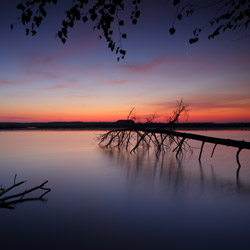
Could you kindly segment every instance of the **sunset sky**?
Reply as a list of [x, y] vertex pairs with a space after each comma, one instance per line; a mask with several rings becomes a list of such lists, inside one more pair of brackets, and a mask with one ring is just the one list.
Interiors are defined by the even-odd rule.
[[136, 114], [140, 119], [155, 113], [158, 121], [165, 121], [175, 106], [177, 101], [183, 99], [189, 110], [188, 116], [183, 117], [182, 121], [197, 122], [250, 122], [250, 38], [240, 39], [246, 34], [242, 31], [228, 32], [208, 42], [205, 30], [198, 43], [190, 45], [187, 40], [192, 36], [192, 31], [195, 23], [202, 24], [200, 20], [201, 15], [206, 18], [207, 12], [201, 14], [190, 19], [185, 19], [176, 25], [177, 31], [174, 36], [170, 36], [168, 30], [171, 26], [173, 18], [173, 9], [166, 0], [148, 1], [142, 1], [141, 10], [141, 17], [137, 25], [128, 24], [123, 29], [127, 34], [127, 39], [123, 41], [123, 47], [128, 51], [124, 60], [117, 62], [116, 55], [109, 50], [105, 41], [98, 39], [99, 32], [93, 32], [91, 23], [80, 23], [70, 30], [68, 42], [64, 44], [54, 35], [61, 26], [61, 22], [66, 4], [71, 1], [59, 1], [58, 6], [48, 9], [48, 17], [41, 26], [36, 37], [25, 36], [25, 28], [21, 25], [17, 25], [12, 32], [9, 25], [15, 21], [20, 13], [15, 6], [20, 1], [12, 0], [1, 2], [0, 17], [1, 21], [0, 58], [0, 122], [71, 121], [114, 121], [120, 119], [125, 119], [130, 110], [135, 106]]

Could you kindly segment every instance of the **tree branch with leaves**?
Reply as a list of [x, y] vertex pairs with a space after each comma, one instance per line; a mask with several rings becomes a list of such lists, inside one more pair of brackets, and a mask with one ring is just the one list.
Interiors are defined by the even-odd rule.
[[[73, 0], [70, 8], [65, 10], [65, 18], [61, 21], [62, 27], [56, 34], [59, 39], [64, 43], [67, 41], [69, 29], [74, 27], [76, 21], [80, 21], [84, 23], [91, 22], [93, 26], [93, 30], [98, 30], [100, 39], [104, 38], [107, 44], [109, 49], [117, 54], [117, 60], [123, 59], [126, 54], [126, 50], [123, 49], [122, 44], [122, 39], [127, 39], [127, 34], [121, 31], [126, 22], [120, 18], [120, 13], [125, 11], [125, 5], [131, 5], [133, 10], [129, 13], [132, 24], [136, 24], [140, 14], [139, 5], [141, 1], [139, 0], [127, 0], [126, 2], [122, 0], [98, 0], [94, 1], [82, 0]], [[26, 35], [36, 35], [38, 29], [47, 15], [48, 9], [48, 4], [56, 4], [61, 1], [53, 0], [34, 0], [32, 1], [24, 1], [16, 6], [21, 12], [18, 23], [20, 23], [26, 27]], [[118, 33], [119, 38], [116, 42], [114, 37], [115, 29]], [[14, 29], [14, 24], [11, 24], [11, 29]]]
[[198, 12], [202, 10], [210, 10], [212, 14], [209, 20], [204, 23], [202, 22], [203, 18], [201, 17], [202, 26], [193, 29], [193, 36], [189, 40], [190, 44], [196, 43], [199, 39], [200, 33], [205, 31], [209, 26], [213, 31], [208, 33], [208, 39], [212, 39], [220, 35], [225, 32], [230, 30], [234, 31], [238, 30], [242, 30], [245, 32], [249, 31], [250, 15], [250, 2], [247, 0], [220, 0], [212, 1], [208, 4], [207, 2], [199, 1], [200, 2], [194, 1], [174, 0], [173, 3], [176, 8], [176, 13], [175, 17], [173, 21], [173, 26], [168, 30], [172, 36], [176, 30], [177, 21], [182, 21], [184, 17], [188, 17], [192, 16]]
[[[60, 39], [63, 44], [67, 42], [69, 29], [74, 27], [76, 22], [91, 23], [93, 29], [98, 31], [98, 37], [105, 40], [109, 49], [117, 55], [117, 60], [124, 59], [126, 52], [122, 45], [122, 40], [127, 38], [127, 33], [123, 31], [127, 23], [121, 18], [121, 14], [129, 16], [132, 24], [136, 25], [141, 15], [142, 10], [141, 6], [146, 3], [140, 0], [72, 0], [71, 7], [65, 10], [65, 17], [61, 22], [62, 28], [56, 32], [56, 36]], [[193, 29], [193, 33], [190, 37], [189, 42], [191, 44], [198, 42], [199, 38], [201, 32], [205, 32], [209, 25], [212, 29], [212, 32], [208, 32], [208, 39], [212, 39], [229, 30], [235, 31], [243, 29], [245, 36], [248, 36], [250, 17], [250, 5], [248, 0], [215, 0], [208, 4], [202, 1], [188, 0], [167, 0], [176, 9], [176, 13], [169, 31], [172, 36], [176, 33], [178, 22], [183, 22], [184, 18], [190, 17], [204, 9], [211, 12], [211, 17], [207, 22], [202, 15], [199, 23], [203, 26], [198, 26]], [[49, 11], [49, 4], [57, 5], [62, 0], [25, 0], [17, 5], [17, 9], [21, 11], [17, 24], [11, 24], [11, 30], [16, 25], [21, 23], [25, 28], [26, 35], [36, 35], [38, 30]], [[155, 2], [152, 1], [152, 8]]]

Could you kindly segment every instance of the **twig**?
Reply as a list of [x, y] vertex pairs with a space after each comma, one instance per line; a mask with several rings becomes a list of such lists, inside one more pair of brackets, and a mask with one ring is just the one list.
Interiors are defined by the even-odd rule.
[[[48, 188], [44, 188], [43, 186], [47, 183], [48, 183], [48, 180], [46, 181], [40, 185], [27, 190], [20, 193], [14, 194], [16, 195], [5, 196], [5, 197], [0, 199], [0, 203], [1, 202], [11, 199], [19, 197], [25, 197], [23, 196], [34, 191], [38, 189], [46, 190], [46, 193], [52, 190]], [[40, 197], [42, 197], [41, 195]]]
[[[17, 187], [21, 185], [27, 181], [21, 181], [21, 182], [14, 184], [10, 187], [6, 189], [3, 189], [5, 190], [0, 193], [0, 197], [4, 194]], [[1, 198], [0, 200], [1, 202]]]
[[[45, 201], [45, 199], [43, 198], [47, 193], [51, 191], [51, 189], [50, 188], [46, 188], [44, 187], [48, 182], [48, 180], [39, 185], [24, 191], [11, 195], [4, 196], [3, 198], [0, 198], [0, 208], [5, 208], [14, 209], [13, 205], [18, 203], [22, 203], [28, 201], [33, 201], [38, 200]], [[7, 193], [17, 187], [25, 183], [27, 181], [23, 181], [16, 183], [16, 179], [17, 175], [15, 175], [14, 180], [14, 184], [8, 188], [3, 190], [0, 194], [0, 196]], [[40, 196], [36, 197], [24, 198], [24, 196], [35, 191], [36, 190], [44, 190], [44, 191]]]

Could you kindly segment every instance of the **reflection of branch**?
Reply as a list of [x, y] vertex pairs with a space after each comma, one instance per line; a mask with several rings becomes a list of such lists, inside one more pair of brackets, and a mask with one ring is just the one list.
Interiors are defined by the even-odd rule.
[[[132, 148], [129, 152], [134, 152], [141, 146], [145, 148], [149, 148], [152, 144], [157, 150], [157, 156], [160, 153], [165, 153], [165, 149], [169, 149], [173, 142], [176, 146], [173, 151], [176, 151], [176, 158], [180, 153], [182, 156], [183, 150], [190, 149], [190, 145], [184, 140], [189, 139], [199, 141], [203, 142], [202, 143], [200, 150], [199, 160], [200, 162], [203, 149], [205, 143], [211, 143], [215, 145], [223, 145], [238, 148], [236, 158], [238, 165], [237, 176], [238, 178], [240, 167], [239, 154], [242, 149], [250, 149], [250, 142], [227, 139], [212, 137], [189, 133], [180, 132], [168, 129], [146, 128], [139, 126], [134, 125], [133, 128], [127, 128], [121, 129], [111, 130], [104, 134], [99, 138], [99, 144], [105, 148], [112, 147], [117, 147], [119, 148], [126, 144], [126, 145], [130, 144]], [[213, 156], [215, 148], [214, 146], [212, 153]]]
[[243, 195], [249, 198], [250, 196], [250, 183], [240, 179], [240, 175], [237, 179], [227, 176], [225, 179], [225, 176], [216, 171], [216, 167], [211, 166], [211, 174], [206, 168], [210, 166], [202, 166], [202, 161], [194, 165], [198, 167], [197, 172], [191, 174], [189, 166], [185, 167], [185, 163], [187, 159], [181, 157], [175, 158], [171, 151], [166, 155], [163, 154], [156, 156], [153, 151], [149, 153], [147, 150], [140, 150], [136, 151], [136, 154], [132, 154], [123, 147], [118, 150], [110, 147], [102, 151], [108, 157], [111, 162], [110, 166], [118, 168], [122, 171], [127, 178], [126, 180], [129, 188], [134, 191], [137, 188], [138, 180], [140, 184], [152, 187], [154, 189], [157, 185], [157, 189], [175, 197], [179, 194], [185, 195], [193, 197], [202, 198], [202, 194], [209, 192], [219, 192], [220, 194]]
[[[6, 189], [1, 189], [2, 192], [0, 194], [0, 208], [7, 208], [14, 209], [13, 205], [18, 203], [22, 203], [28, 201], [32, 201], [39, 200], [43, 201], [47, 200], [43, 198], [47, 193], [51, 191], [51, 189], [50, 188], [46, 188], [44, 187], [48, 182], [48, 180], [39, 185], [29, 189], [22, 192], [17, 193], [12, 195], [7, 195], [2, 198], [1, 197], [5, 194], [17, 187], [25, 183], [27, 181], [23, 181], [16, 183], [16, 176], [15, 174], [14, 183], [14, 184], [8, 188]], [[36, 190], [44, 190], [44, 191], [40, 196], [36, 197], [24, 198], [24, 196], [35, 191]]]

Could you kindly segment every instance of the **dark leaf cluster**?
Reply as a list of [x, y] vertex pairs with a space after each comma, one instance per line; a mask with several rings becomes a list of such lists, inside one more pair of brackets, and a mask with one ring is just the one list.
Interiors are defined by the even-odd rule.
[[[93, 29], [99, 31], [99, 38], [105, 40], [109, 49], [116, 53], [118, 61], [125, 58], [126, 52], [122, 45], [122, 40], [127, 38], [127, 33], [122, 31], [125, 25], [125, 20], [120, 18], [122, 12], [126, 11], [126, 15], [130, 17], [132, 24], [136, 25], [141, 15], [140, 5], [144, 2], [140, 0], [72, 0], [72, 6], [65, 11], [65, 17], [62, 21], [62, 25], [61, 29], [57, 31], [57, 36], [63, 43], [67, 42], [69, 29], [74, 27], [76, 21], [80, 21], [84, 23], [91, 22]], [[249, 29], [250, 17], [250, 0], [216, 0], [207, 5], [201, 0], [198, 5], [196, 0], [169, 0], [176, 10], [176, 14], [169, 32], [173, 36], [176, 32], [176, 21], [182, 22], [185, 16], [187, 18], [202, 9], [209, 10], [212, 14], [211, 19], [201, 27], [198, 27], [193, 30], [193, 34], [189, 41], [190, 44], [196, 43], [199, 39], [200, 33], [209, 26], [212, 28], [212, 32], [208, 33], [208, 40], [213, 38], [228, 30], [237, 30], [242, 29], [245, 31]], [[18, 22], [25, 26], [26, 35], [35, 35], [42, 22], [47, 15], [48, 10], [47, 5], [52, 4], [56, 5], [60, 1], [54, 0], [25, 0], [16, 6], [21, 12]], [[11, 30], [15, 26], [11, 23]], [[211, 12], [211, 7], [213, 11]]]
[[[57, 4], [57, 0], [34, 0], [32, 1], [24, 1], [16, 6], [16, 8], [22, 12], [19, 18], [18, 18], [21, 23], [25, 26], [26, 26], [26, 35], [30, 35], [30, 34], [34, 36], [37, 32], [37, 28], [39, 28], [43, 20], [47, 15], [46, 6], [49, 3]], [[14, 25], [12, 23], [11, 25], [11, 29], [13, 29]]]
[[210, 10], [209, 9], [214, 10], [212, 16], [209, 21], [202, 26], [203, 27], [198, 27], [193, 30], [193, 36], [189, 40], [190, 44], [195, 43], [199, 40], [199, 36], [201, 32], [209, 26], [212, 27], [212, 31], [208, 35], [208, 39], [212, 39], [224, 32], [230, 30], [238, 30], [243, 29], [244, 31], [248, 30], [250, 21], [250, 0], [219, 0], [211, 2], [211, 4], [207, 5], [201, 2], [198, 5], [196, 1], [189, 0], [187, 4], [185, 0], [174, 0], [173, 4], [177, 6], [176, 9], [176, 17], [174, 20], [173, 27], [169, 31], [172, 36], [176, 32], [175, 28], [176, 20], [183, 21], [183, 17], [187, 17], [191, 16], [196, 13], [202, 9]]
[[[83, 0], [72, 0], [72, 7], [65, 11], [65, 17], [62, 21], [62, 28], [57, 32], [57, 36], [63, 43], [67, 42], [69, 29], [74, 27], [76, 21], [81, 21], [84, 23], [89, 22], [93, 22], [93, 30], [99, 30], [99, 39], [105, 39], [106, 42], [109, 49], [117, 54], [117, 60], [124, 59], [126, 52], [122, 46], [122, 39], [127, 39], [127, 34], [121, 31], [122, 27], [125, 25], [125, 21], [120, 18], [120, 13], [125, 10], [125, 5], [131, 5], [132, 9], [130, 15], [131, 23], [136, 24], [140, 16], [139, 3], [140, 5], [141, 0], [132, 0], [128, 1], [122, 0], [97, 0], [93, 1]], [[47, 12], [46, 7], [48, 3], [57, 4], [57, 0], [35, 0], [31, 1], [25, 1], [17, 5], [17, 9], [21, 10], [21, 22], [26, 28], [26, 35], [35, 35], [44, 18], [47, 16]], [[118, 32], [119, 41], [116, 41], [114, 37], [115, 32]], [[10, 28], [13, 29], [13, 23]]]

